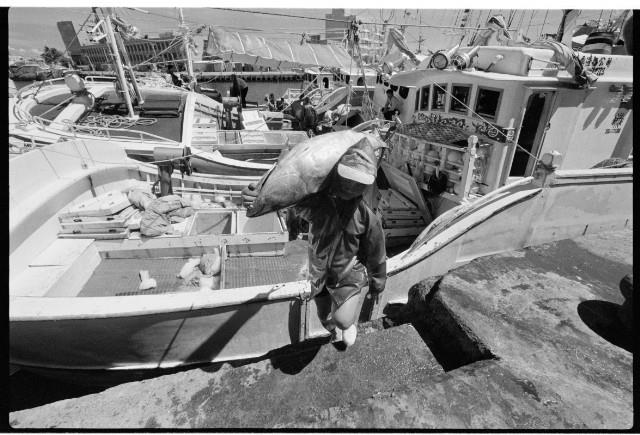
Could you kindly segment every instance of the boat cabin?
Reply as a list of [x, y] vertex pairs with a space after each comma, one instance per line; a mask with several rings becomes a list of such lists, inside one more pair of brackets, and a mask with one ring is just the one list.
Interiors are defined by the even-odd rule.
[[483, 195], [519, 177], [531, 176], [543, 154], [555, 154], [554, 165], [559, 169], [586, 169], [612, 157], [627, 159], [632, 151], [632, 101], [633, 85], [631, 56], [576, 53], [585, 67], [597, 76], [597, 80], [587, 86], [578, 86], [573, 75], [573, 65], [564, 67], [559, 55], [552, 48], [500, 47], [478, 47], [470, 67], [459, 69], [456, 65], [464, 64], [464, 56], [471, 48], [459, 49], [457, 64], [446, 58], [442, 69], [434, 68], [398, 73], [377, 87], [373, 102], [379, 107], [384, 106], [386, 89], [392, 89], [401, 103], [399, 118], [402, 123], [392, 138], [388, 160], [391, 165], [414, 177], [420, 187], [429, 192], [427, 182], [436, 169], [448, 174], [448, 185], [443, 195], [456, 202], [468, 199], [469, 195]]

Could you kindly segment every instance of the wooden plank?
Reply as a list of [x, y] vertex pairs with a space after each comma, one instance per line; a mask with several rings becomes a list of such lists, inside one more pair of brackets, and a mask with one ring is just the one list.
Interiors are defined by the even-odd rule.
[[130, 231], [127, 227], [120, 232], [110, 233], [59, 233], [58, 236], [60, 238], [66, 238], [70, 239], [79, 238], [87, 238], [104, 240], [113, 239], [125, 239], [129, 237]]
[[422, 217], [422, 212], [417, 209], [411, 210], [384, 209], [380, 210], [380, 211], [383, 218], [388, 218], [392, 219], [399, 218], [399, 219], [406, 218], [411, 218]]
[[415, 236], [421, 233], [424, 227], [420, 228], [416, 227], [409, 227], [405, 228], [391, 228], [383, 230], [386, 238], [396, 237]]
[[131, 205], [127, 197], [127, 195], [119, 191], [115, 190], [83, 202], [70, 208], [67, 212], [60, 213], [59, 217], [95, 216], [101, 216], [112, 215]]
[[383, 219], [383, 228], [401, 228], [414, 227], [418, 227], [422, 229], [426, 227], [426, 225], [423, 218], [421, 217], [418, 219]]
[[129, 223], [133, 220], [140, 220], [141, 216], [140, 212], [136, 210], [132, 215], [123, 220], [122, 219], [109, 221], [107, 220], [99, 221], [97, 220], [89, 222], [83, 222], [61, 223], [62, 233], [76, 232], [90, 232], [94, 231], [98, 233], [105, 232], [113, 232], [106, 230], [112, 229], [129, 227]]
[[49, 246], [28, 265], [31, 266], [43, 266], [66, 265], [70, 264], [84, 252], [94, 241], [90, 239], [80, 239], [76, 240], [64, 239], [57, 239]]
[[[131, 238], [116, 242], [104, 242], [95, 244], [104, 258], [147, 258], [160, 255], [173, 257], [175, 253], [194, 252], [184, 255], [202, 255], [203, 249], [224, 244], [229, 246], [234, 245], [255, 245], [284, 242], [288, 241], [288, 233], [262, 233], [260, 234], [229, 234], [213, 235], [183, 236], [179, 237], [163, 236], [151, 238], [142, 237], [138, 239]], [[228, 252], [234, 248], [228, 247]]]
[[63, 224], [68, 223], [78, 223], [101, 222], [107, 222], [120, 223], [120, 226], [124, 226], [127, 220], [139, 212], [132, 204], [119, 212], [111, 215], [101, 216], [71, 216], [59, 217], [59, 221]]
[[422, 212], [425, 219], [428, 222], [432, 220], [419, 188], [414, 178], [393, 167], [386, 162], [382, 162], [381, 167], [391, 187], [412, 200]]

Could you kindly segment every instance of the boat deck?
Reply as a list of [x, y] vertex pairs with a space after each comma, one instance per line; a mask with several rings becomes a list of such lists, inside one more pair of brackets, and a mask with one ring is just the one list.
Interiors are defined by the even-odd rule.
[[[98, 297], [144, 295], [199, 291], [198, 285], [186, 285], [184, 281], [177, 276], [187, 259], [182, 257], [172, 258], [131, 258], [121, 259], [111, 258], [102, 260], [77, 296], [82, 297]], [[237, 288], [281, 283], [299, 280], [302, 273], [306, 272], [307, 256], [307, 242], [300, 240], [287, 243], [284, 256], [232, 257], [226, 259], [224, 288]], [[157, 287], [149, 290], [137, 290], [140, 283], [139, 270], [148, 270], [151, 278], [156, 279]]]

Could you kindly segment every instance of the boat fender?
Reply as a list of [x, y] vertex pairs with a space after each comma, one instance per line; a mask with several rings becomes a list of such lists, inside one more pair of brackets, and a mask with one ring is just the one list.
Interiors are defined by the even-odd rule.
[[221, 268], [221, 260], [219, 248], [214, 248], [212, 252], [203, 254], [200, 260], [199, 267], [200, 271], [206, 276], [211, 276], [220, 274]]
[[156, 280], [150, 277], [149, 271], [145, 270], [140, 270], [139, 273], [139, 277], [140, 275], [141, 282], [139, 286], [139, 290], [146, 290], [154, 288], [158, 287], [157, 286]]
[[188, 260], [182, 268], [177, 276], [182, 279], [186, 281], [187, 281], [190, 276], [192, 275], [196, 268], [200, 263], [201, 258], [193, 258]]

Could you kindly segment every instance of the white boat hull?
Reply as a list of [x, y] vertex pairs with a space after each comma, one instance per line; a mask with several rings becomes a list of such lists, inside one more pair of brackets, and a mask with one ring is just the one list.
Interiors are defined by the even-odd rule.
[[[209, 291], [101, 297], [69, 297], [53, 294], [25, 294], [39, 289], [26, 287], [20, 294], [12, 278], [10, 292], [10, 364], [22, 367], [42, 369], [100, 370], [107, 369], [155, 369], [210, 362], [258, 357], [280, 347], [328, 334], [319, 323], [313, 301], [305, 301], [310, 289], [308, 281], [289, 281], [277, 284]], [[370, 317], [380, 317], [386, 304], [406, 302], [410, 288], [424, 279], [441, 275], [476, 258], [596, 232], [632, 226], [632, 168], [556, 172], [543, 179], [528, 178], [501, 188], [472, 203], [461, 205], [444, 214], [423, 231], [411, 248], [389, 259], [387, 287], [379, 304], [370, 311]], [[12, 221], [11, 267], [19, 271], [20, 256], [36, 217], [26, 215]], [[33, 213], [44, 213], [43, 208], [35, 208]], [[76, 273], [67, 279], [78, 279]]]

